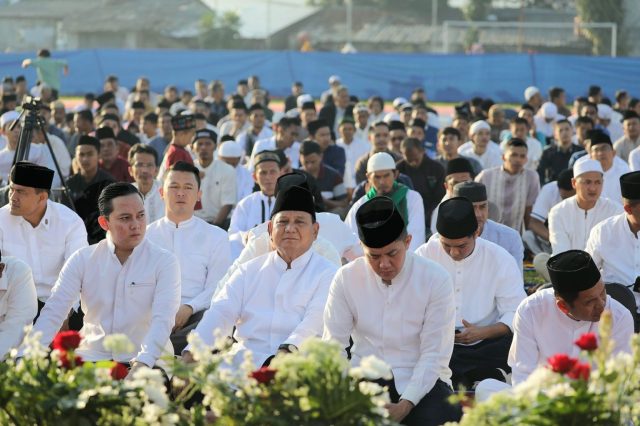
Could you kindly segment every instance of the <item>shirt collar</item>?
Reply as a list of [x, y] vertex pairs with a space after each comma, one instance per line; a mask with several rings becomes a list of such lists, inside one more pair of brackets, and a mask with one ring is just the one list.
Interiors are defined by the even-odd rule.
[[413, 260], [414, 253], [408, 250], [407, 250], [404, 262], [400, 271], [396, 277], [392, 280], [390, 284], [385, 283], [379, 275], [373, 272], [375, 280], [379, 287], [384, 288], [398, 288], [403, 285], [404, 282], [411, 278], [409, 274], [413, 264], [414, 258]]
[[30, 223], [23, 217], [20, 216], [19, 219], [21, 224], [30, 228], [36, 229], [41, 227], [45, 230], [49, 229], [51, 221], [53, 206], [52, 207], [53, 202], [51, 200], [47, 200], [47, 204], [46, 208], [45, 213], [39, 223], [36, 227], [32, 227]]
[[195, 222], [195, 216], [193, 216], [187, 220], [183, 221], [178, 224], [172, 221], [166, 216], [161, 219], [164, 223], [164, 224], [169, 226], [172, 228], [185, 228], [194, 224]]
[[[111, 233], [107, 230], [105, 239], [109, 252], [115, 256], [115, 245], [111, 237]], [[145, 235], [145, 238], [133, 249], [131, 255], [130, 253], [129, 258], [133, 257], [147, 241]]]
[[[313, 249], [310, 247], [306, 252], [291, 262], [291, 270], [299, 270], [304, 268], [308, 264], [313, 253]], [[275, 250], [273, 253], [273, 262], [275, 266], [285, 271], [289, 268], [287, 264], [280, 256]]]

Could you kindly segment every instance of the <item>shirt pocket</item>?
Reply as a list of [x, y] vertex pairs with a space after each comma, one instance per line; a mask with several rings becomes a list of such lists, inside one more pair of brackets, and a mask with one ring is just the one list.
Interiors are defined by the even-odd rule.
[[146, 307], [151, 307], [156, 289], [156, 281], [142, 280], [138, 281], [134, 280], [126, 284], [127, 296], [132, 303], [141, 308]]

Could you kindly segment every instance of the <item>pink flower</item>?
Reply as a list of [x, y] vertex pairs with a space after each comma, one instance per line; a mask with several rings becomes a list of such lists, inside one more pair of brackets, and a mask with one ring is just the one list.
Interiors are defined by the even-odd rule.
[[567, 378], [568, 377], [575, 380], [581, 380], [588, 381], [590, 374], [590, 368], [591, 368], [589, 363], [582, 363], [578, 362], [567, 374]]
[[572, 370], [578, 361], [576, 358], [572, 358], [565, 354], [557, 354], [548, 358], [549, 365], [554, 372], [562, 374], [565, 374]]
[[575, 344], [583, 350], [592, 351], [598, 348], [598, 344], [597, 339], [595, 333], [586, 333], [581, 335], [579, 339], [574, 342]]

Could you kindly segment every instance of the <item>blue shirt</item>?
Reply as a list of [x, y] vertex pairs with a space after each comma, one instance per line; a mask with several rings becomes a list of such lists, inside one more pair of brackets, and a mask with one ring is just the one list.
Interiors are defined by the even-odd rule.
[[338, 173], [342, 176], [344, 175], [346, 160], [346, 156], [345, 152], [343, 148], [336, 145], [330, 145], [323, 153], [323, 163], [328, 166], [338, 171]]
[[492, 242], [502, 247], [514, 257], [521, 271], [523, 270], [524, 246], [521, 238], [517, 231], [509, 227], [488, 219], [484, 225], [482, 234], [479, 236], [484, 239]]

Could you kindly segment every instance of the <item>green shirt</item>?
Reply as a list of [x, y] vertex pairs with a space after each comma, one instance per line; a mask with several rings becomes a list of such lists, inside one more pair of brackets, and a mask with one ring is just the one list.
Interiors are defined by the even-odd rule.
[[59, 91], [60, 89], [60, 72], [62, 68], [67, 65], [67, 61], [60, 59], [53, 59], [49, 57], [38, 57], [31, 60], [31, 65], [36, 67], [37, 76], [40, 81], [52, 88]]

